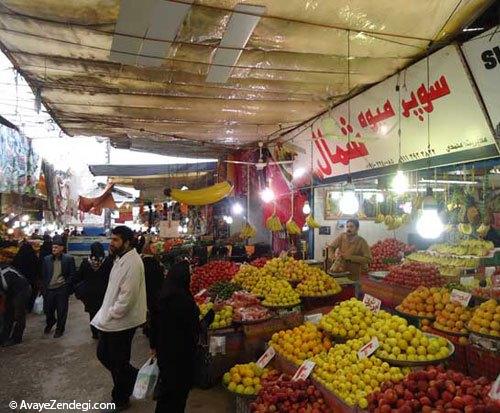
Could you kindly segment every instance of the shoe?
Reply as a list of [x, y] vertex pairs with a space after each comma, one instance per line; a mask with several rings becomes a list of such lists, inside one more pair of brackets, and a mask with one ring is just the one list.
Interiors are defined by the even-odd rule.
[[60, 338], [64, 333], [63, 331], [56, 330], [54, 336], [52, 337], [56, 338]]
[[125, 402], [120, 404], [115, 403], [115, 408], [111, 409], [107, 409], [101, 410], [101, 413], [115, 413], [124, 411], [130, 408], [132, 406], [131, 405], [130, 401]]
[[53, 326], [49, 326], [47, 325], [44, 330], [44, 334], [50, 334], [51, 331]]
[[20, 342], [22, 341], [18, 341], [10, 339], [8, 340], [2, 344], [2, 347], [8, 347], [22, 343]]

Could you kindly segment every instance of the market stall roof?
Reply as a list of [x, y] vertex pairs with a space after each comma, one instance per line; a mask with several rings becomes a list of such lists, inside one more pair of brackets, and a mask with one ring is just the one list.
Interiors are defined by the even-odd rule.
[[204, 162], [202, 163], [176, 164], [154, 165], [101, 165], [89, 165], [90, 172], [95, 176], [132, 177], [139, 177], [161, 175], [177, 174], [182, 173], [214, 171], [217, 166], [217, 162]]
[[492, 0], [430, 0], [396, 3], [390, 0], [336, 0], [311, 2], [302, 0], [254, 0], [242, 7], [237, 0], [146, 0], [137, 3], [132, 0], [0, 0], [0, 46], [25, 77], [63, 130], [70, 135], [98, 135], [110, 137], [115, 146], [183, 156], [211, 156], [268, 138], [309, 118], [356, 91], [387, 77], [424, 54], [429, 46], [446, 43], [490, 4]]

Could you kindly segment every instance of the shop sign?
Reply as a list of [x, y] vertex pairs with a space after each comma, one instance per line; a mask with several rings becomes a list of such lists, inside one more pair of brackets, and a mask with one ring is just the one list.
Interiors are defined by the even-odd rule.
[[490, 30], [475, 37], [461, 46], [468, 64], [492, 122], [494, 128], [500, 133], [499, 125], [500, 123], [500, 26], [496, 26]]
[[305, 380], [308, 378], [315, 366], [315, 362], [314, 362], [310, 360], [305, 360], [296, 372], [295, 374], [292, 378], [293, 381], [301, 380]]
[[267, 366], [269, 362], [273, 359], [276, 353], [275, 349], [271, 346], [269, 346], [265, 353], [260, 357], [256, 363], [260, 368], [263, 368]]
[[[406, 164], [405, 169], [414, 170], [428, 168], [430, 159], [432, 167], [498, 156], [498, 150], [490, 128], [467, 73], [456, 45], [451, 45], [442, 49], [351, 99], [348, 105], [346, 101], [319, 118], [308, 128], [303, 129], [291, 142], [300, 149], [292, 168], [303, 167], [310, 170], [311, 162], [311, 150], [314, 177], [317, 184], [326, 183], [339, 176], [371, 170], [372, 175], [395, 169], [399, 162]], [[302, 177], [304, 186], [309, 182], [310, 176]], [[401, 154], [399, 150], [399, 129], [401, 129]], [[284, 139], [291, 139], [285, 134]], [[293, 182], [299, 185], [303, 182]]]
[[362, 347], [358, 352], [358, 358], [361, 360], [367, 358], [372, 354], [378, 349], [380, 344], [377, 338], [378, 337], [373, 337], [372, 340]]
[[381, 300], [368, 294], [365, 294], [363, 298], [363, 302], [367, 308], [371, 310], [372, 312], [376, 313], [380, 310], [381, 304]]
[[465, 307], [467, 307], [469, 303], [472, 296], [471, 294], [466, 292], [455, 289], [453, 289], [451, 293], [450, 300], [452, 302], [454, 302], [460, 304]]

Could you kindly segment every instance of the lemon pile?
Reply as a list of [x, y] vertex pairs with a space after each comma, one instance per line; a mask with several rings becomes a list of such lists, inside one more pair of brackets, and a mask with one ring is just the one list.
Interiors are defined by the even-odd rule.
[[360, 360], [357, 353], [364, 343], [361, 339], [348, 340], [345, 344], [339, 344], [330, 349], [328, 353], [324, 352], [313, 358], [316, 365], [313, 375], [322, 385], [342, 399], [345, 403], [352, 407], [356, 405], [362, 409], [366, 409], [368, 405], [367, 395], [379, 390], [382, 383], [388, 381], [396, 382], [402, 380], [407, 372], [406, 369], [402, 369], [395, 367], [390, 367], [389, 364], [374, 356]]
[[[229, 305], [226, 305], [221, 309], [215, 312], [214, 322], [208, 327], [211, 329], [216, 329], [228, 327], [232, 324], [233, 314], [233, 307]], [[213, 309], [214, 305], [212, 302], [207, 303], [199, 304], [200, 314], [200, 320], [207, 314], [210, 309]]]
[[261, 380], [266, 378], [269, 373], [269, 369], [265, 368], [261, 368], [254, 362], [246, 364], [238, 364], [234, 366], [227, 372], [223, 375], [223, 382], [231, 392], [247, 395], [254, 395], [258, 393], [262, 387]]
[[311, 297], [318, 297], [332, 295], [339, 293], [341, 291], [341, 287], [337, 283], [333, 277], [331, 277], [318, 268], [317, 271], [312, 272], [305, 280], [298, 284], [296, 290], [300, 296]]
[[277, 279], [270, 276], [267, 276], [260, 279], [252, 290], [253, 294], [264, 297], [262, 304], [271, 307], [279, 307], [292, 306], [300, 304], [300, 297], [287, 281], [281, 279]]
[[240, 284], [245, 290], [251, 291], [255, 286], [261, 277], [261, 273], [260, 269], [251, 265], [242, 265], [238, 271], [233, 278], [233, 282]]

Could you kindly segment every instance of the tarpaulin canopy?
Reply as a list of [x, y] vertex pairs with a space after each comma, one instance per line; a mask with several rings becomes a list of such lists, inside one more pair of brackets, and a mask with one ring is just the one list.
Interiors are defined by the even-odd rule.
[[[154, 18], [154, 7], [185, 5], [187, 9], [173, 40], [166, 40], [148, 26], [137, 35], [128, 32], [140, 19], [133, 15], [121, 22], [127, 33], [116, 29], [124, 0], [0, 0], [0, 38], [2, 49], [40, 95], [45, 106], [65, 132], [71, 135], [110, 136], [115, 146], [168, 154], [213, 156], [265, 139], [296, 125], [346, 98], [348, 94], [380, 81], [426, 53], [429, 45], [445, 43], [493, 1], [487, 0], [432, 0], [395, 2], [391, 0], [331, 0], [315, 1], [293, 0], [200, 0], [195, 2], [184, 0], [149, 0], [140, 2], [142, 9]], [[244, 46], [236, 49], [238, 57], [226, 82], [209, 84], [206, 77], [212, 67], [225, 67], [216, 61], [217, 50], [235, 50], [221, 44], [236, 6], [240, 2], [265, 7]], [[117, 34], [137, 46], [136, 62], [130, 64], [118, 63], [109, 57]], [[152, 45], [168, 49], [164, 56], [152, 58], [143, 51]], [[146, 59], [153, 59], [154, 65], [140, 65]]]

